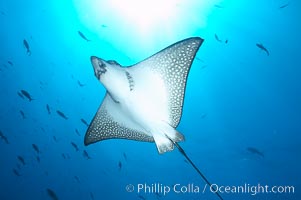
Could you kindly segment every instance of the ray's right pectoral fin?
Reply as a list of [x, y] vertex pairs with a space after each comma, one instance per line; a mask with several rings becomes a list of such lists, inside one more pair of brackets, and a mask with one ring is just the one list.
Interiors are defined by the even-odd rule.
[[147, 135], [140, 130], [131, 123], [120, 109], [117, 102], [113, 100], [111, 96], [107, 93], [101, 105], [89, 126], [84, 139], [84, 144], [87, 145], [100, 141], [108, 139], [124, 139], [141, 141], [150, 142], [154, 141], [153, 137]]

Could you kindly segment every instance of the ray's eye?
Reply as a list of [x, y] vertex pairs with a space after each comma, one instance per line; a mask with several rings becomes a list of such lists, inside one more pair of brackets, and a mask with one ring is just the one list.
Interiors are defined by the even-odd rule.
[[105, 68], [105, 64], [103, 62], [99, 61], [98, 64], [99, 68]]
[[113, 60], [108, 60], [107, 62], [110, 64], [115, 65], [119, 65], [120, 67], [120, 65], [117, 61]]

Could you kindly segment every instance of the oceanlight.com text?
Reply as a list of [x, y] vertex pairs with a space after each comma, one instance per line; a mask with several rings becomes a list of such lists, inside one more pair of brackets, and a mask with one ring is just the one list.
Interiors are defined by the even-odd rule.
[[210, 192], [214, 193], [218, 192], [222, 194], [224, 193], [229, 194], [247, 194], [254, 195], [266, 193], [267, 194], [280, 194], [285, 193], [290, 194], [294, 194], [295, 190], [295, 186], [277, 186], [261, 185], [260, 183], [256, 185], [252, 185], [245, 183], [244, 185], [236, 186], [226, 186], [215, 184], [213, 184], [210, 186], [206, 184], [203, 191], [207, 191], [207, 187], [208, 187]]

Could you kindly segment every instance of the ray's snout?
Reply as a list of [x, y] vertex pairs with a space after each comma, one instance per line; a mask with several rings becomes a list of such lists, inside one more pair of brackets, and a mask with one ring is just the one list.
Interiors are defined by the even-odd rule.
[[101, 78], [99, 77], [107, 71], [106, 66], [107, 68], [105, 61], [104, 61], [101, 59], [95, 56], [91, 56], [91, 62], [93, 66], [95, 75], [99, 80]]
[[98, 58], [95, 56], [91, 56], [90, 59], [92, 63], [96, 61]]

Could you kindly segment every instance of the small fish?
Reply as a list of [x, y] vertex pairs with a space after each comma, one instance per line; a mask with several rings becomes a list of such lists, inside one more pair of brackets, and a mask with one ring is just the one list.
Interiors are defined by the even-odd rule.
[[43, 90], [45, 85], [47, 85], [41, 81], [39, 81], [40, 85], [40, 89]]
[[51, 114], [50, 106], [47, 104], [46, 103], [46, 108], [49, 115]]
[[87, 39], [83, 33], [79, 31], [78, 32], [78, 33], [82, 38], [88, 42], [92, 40]]
[[279, 7], [279, 9], [282, 9], [288, 6], [290, 4], [288, 3], [285, 4]]
[[216, 4], [215, 3], [214, 7], [222, 9], [220, 8], [225, 8], [223, 6]]
[[16, 176], [20, 177], [18, 176], [22, 176], [21, 175], [17, 170], [13, 168], [13, 172]]
[[107, 28], [107, 25], [103, 24], [100, 26], [103, 28]]
[[53, 136], [54, 141], [57, 142], [58, 142], [57, 138], [55, 137], [57, 136]]
[[84, 84], [83, 84], [78, 80], [77, 82], [80, 87], [82, 87], [86, 85]]
[[90, 194], [91, 200], [94, 200], [94, 196], [92, 192], [90, 192]]
[[201, 113], [201, 118], [203, 119], [207, 117], [207, 113], [203, 113], [202, 115]]
[[13, 63], [11, 61], [7, 61], [9, 65], [10, 64], [12, 67], [13, 65]]
[[87, 126], [88, 128], [89, 124], [86, 122], [87, 121], [81, 118], [81, 122]]
[[218, 38], [220, 37], [217, 36], [217, 34], [215, 34], [215, 38], [218, 42], [222, 42], [222, 40]]
[[21, 156], [17, 156], [18, 160], [24, 165], [26, 164], [24, 158]]
[[127, 161], [127, 157], [125, 153], [123, 153], [123, 156], [126, 161]]
[[79, 184], [80, 182], [80, 180], [78, 176], [74, 176], [74, 178]]
[[78, 130], [79, 129], [75, 129], [76, 134], [79, 136], [80, 136], [80, 134]]
[[57, 111], [56, 110], [57, 114], [66, 120], [69, 118], [62, 112], [58, 110]]
[[23, 119], [25, 119], [26, 118], [25, 113], [21, 110], [19, 111]]
[[24, 99], [24, 96], [21, 94], [23, 93], [17, 92], [18, 96], [23, 99]]
[[74, 150], [79, 151], [79, 149], [77, 145], [73, 142], [71, 142], [71, 145], [76, 149]]
[[8, 66], [6, 64], [2, 64], [2, 66], [4, 66], [7, 70], [8, 68]]
[[269, 52], [262, 44], [258, 43], [257, 42], [256, 46], [267, 53], [268, 57], [269, 56]]
[[260, 151], [257, 149], [253, 147], [248, 147], [247, 150], [248, 151], [251, 153], [256, 154], [262, 157], [264, 157], [264, 154]]
[[40, 162], [40, 157], [38, 156], [36, 156], [36, 159], [39, 164]]
[[48, 188], [46, 190], [49, 197], [54, 200], [58, 200], [58, 198], [55, 192], [52, 190]]
[[64, 159], [66, 159], [67, 158], [65, 154], [63, 153], [61, 154]]
[[83, 149], [83, 156], [87, 159], [91, 159], [91, 158], [85, 149], [84, 151]]
[[39, 155], [40, 151], [37, 145], [36, 144], [32, 144], [33, 149], [34, 149]]
[[21, 90], [21, 94], [24, 96], [30, 101], [34, 100], [28, 92], [24, 90]]
[[3, 141], [4, 140], [5, 143], [8, 144], [9, 144], [9, 142], [6, 136], [0, 131], [0, 137]]
[[196, 57], [197, 60], [201, 62], [204, 62], [204, 60], [203, 60], [198, 57]]
[[27, 51], [27, 53], [30, 57], [31, 53], [30, 48], [28, 43], [24, 38], [23, 43], [23, 44]]
[[118, 164], [119, 172], [121, 170], [122, 166], [122, 164], [120, 160]]
[[146, 200], [146, 198], [141, 195], [138, 195], [138, 198], [143, 199], [141, 200]]

